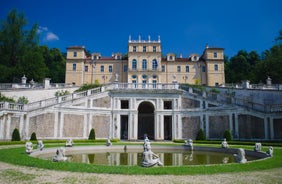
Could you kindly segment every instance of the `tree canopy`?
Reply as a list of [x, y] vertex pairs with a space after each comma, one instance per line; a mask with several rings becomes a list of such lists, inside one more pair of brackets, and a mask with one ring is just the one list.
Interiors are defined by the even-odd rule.
[[23, 13], [19, 13], [15, 8], [14, 10], [10, 11], [8, 15], [6, 20], [2, 20], [1, 24], [0, 33], [0, 71], [1, 69], [0, 82], [2, 83], [9, 82], [19, 82], [21, 77], [24, 75], [29, 79], [32, 79], [38, 82], [42, 82], [44, 78], [48, 77], [52, 79], [53, 82], [64, 82], [65, 74], [65, 59], [61, 52], [57, 48], [50, 49], [46, 46], [39, 46], [39, 39], [38, 24], [33, 24], [30, 30], [25, 29], [28, 24], [27, 20], [25, 18]]

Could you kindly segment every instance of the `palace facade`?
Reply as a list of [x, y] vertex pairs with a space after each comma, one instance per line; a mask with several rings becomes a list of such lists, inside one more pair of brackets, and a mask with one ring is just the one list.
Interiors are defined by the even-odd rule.
[[188, 57], [177, 56], [173, 53], [166, 54], [166, 57], [163, 57], [160, 37], [156, 40], [151, 40], [149, 35], [148, 40], [142, 40], [140, 36], [138, 40], [133, 40], [129, 36], [128, 45], [128, 52], [125, 56], [120, 53], [113, 53], [111, 57], [104, 57], [99, 53], [86, 54], [86, 50], [84, 46], [72, 46], [67, 48], [66, 75], [65, 83], [78, 85], [95, 83], [104, 84], [113, 83], [116, 79], [118, 74], [118, 82], [122, 83], [143, 84], [141, 85], [151, 84], [156, 85], [158, 84], [171, 83], [176, 80], [180, 83], [197, 84], [209, 86], [217, 86], [225, 84], [224, 63], [224, 57], [223, 48], [210, 47], [206, 46], [202, 54], [192, 54]]

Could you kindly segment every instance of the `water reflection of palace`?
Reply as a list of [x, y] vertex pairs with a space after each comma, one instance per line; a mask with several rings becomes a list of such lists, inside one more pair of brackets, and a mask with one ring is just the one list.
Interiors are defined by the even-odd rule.
[[[194, 151], [190, 152], [186, 152], [168, 153], [155, 152], [159, 157], [160, 161], [166, 166], [173, 166], [192, 165], [213, 164], [228, 163], [233, 162], [233, 157], [230, 153], [230, 155], [220, 153], [206, 152], [199, 152]], [[141, 165], [142, 157], [142, 153], [132, 152], [111, 152], [113, 153], [106, 152], [108, 153], [75, 154], [68, 157], [70, 162], [77, 162], [93, 164], [98, 165], [108, 165], [112, 166], [125, 165], [132, 166], [137, 165]]]

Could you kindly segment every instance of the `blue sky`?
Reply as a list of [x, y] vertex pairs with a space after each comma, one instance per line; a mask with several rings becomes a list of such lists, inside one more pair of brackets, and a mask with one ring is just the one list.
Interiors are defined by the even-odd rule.
[[40, 44], [58, 48], [64, 53], [67, 46], [81, 45], [85, 45], [86, 49], [92, 52], [101, 52], [102, 56], [109, 56], [114, 52], [127, 53], [127, 44], [129, 35], [136, 40], [140, 34], [143, 39], [147, 39], [149, 34], [152, 40], [158, 40], [158, 35], [161, 37], [163, 53], [173, 52], [179, 55], [180, 53], [185, 57], [192, 53], [196, 53], [201, 54], [206, 44], [212, 46], [225, 48], [225, 54], [230, 57], [236, 54], [241, 49], [249, 51], [255, 50], [259, 53], [273, 46], [275, 37], [282, 28], [282, 0], [276, 0], [174, 0], [143, 0], [139, 1], [125, 0], [103, 0], [99, 1], [93, 0], [50, 0], [46, 1], [40, 0], [0, 0], [0, 20], [6, 19], [8, 12], [15, 7], [18, 11], [23, 12], [30, 25], [37, 23], [40, 27]]

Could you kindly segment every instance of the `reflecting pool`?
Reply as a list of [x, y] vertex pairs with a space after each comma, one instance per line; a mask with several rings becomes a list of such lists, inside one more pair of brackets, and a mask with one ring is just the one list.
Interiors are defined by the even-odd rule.
[[[171, 166], [194, 165], [200, 165], [215, 164], [219, 164], [234, 163], [234, 159], [232, 154], [215, 152], [201, 151], [173, 150], [175, 151], [169, 150], [169, 151], [154, 149], [154, 153], [158, 155], [164, 166]], [[137, 152], [131, 151], [128, 152], [124, 151], [117, 152], [117, 151], [110, 152], [112, 151], [107, 150], [107, 152], [90, 152], [84, 153], [82, 152], [66, 153], [67, 161], [70, 162], [86, 163], [98, 165], [107, 165], [112, 166], [127, 165], [131, 166], [136, 165], [141, 165], [142, 157], [142, 152], [136, 151]], [[44, 159], [52, 160], [54, 154], [48, 153], [49, 154], [43, 154], [37, 157]], [[253, 158], [248, 158], [247, 158], [249, 162]]]

